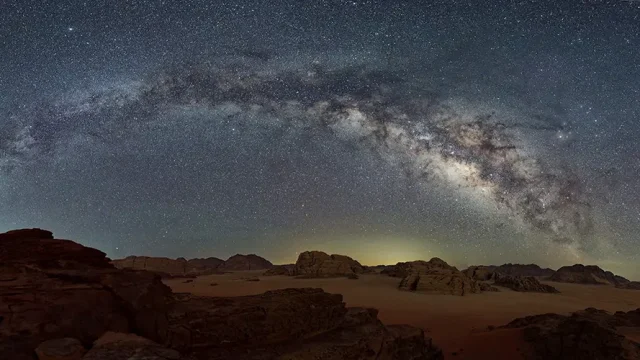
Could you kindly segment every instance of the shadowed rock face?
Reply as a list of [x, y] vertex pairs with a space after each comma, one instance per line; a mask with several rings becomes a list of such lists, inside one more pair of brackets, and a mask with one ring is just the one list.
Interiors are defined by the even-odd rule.
[[616, 331], [616, 326], [640, 327], [640, 309], [626, 313], [621, 312], [611, 315], [605, 311], [590, 308], [583, 311], [576, 312], [569, 316], [554, 314], [545, 314], [516, 319], [502, 328], [523, 328], [525, 340], [532, 345], [531, 350], [524, 355], [528, 359], [562, 360], [567, 359], [620, 360], [640, 359], [640, 344], [627, 339]]
[[554, 293], [560, 293], [557, 289], [552, 286], [540, 283], [535, 277], [530, 277], [503, 275], [502, 273], [496, 272], [493, 277], [495, 285], [506, 287], [515, 291], [522, 292], [531, 292]]
[[572, 266], [566, 266], [558, 269], [554, 275], [549, 278], [553, 281], [570, 283], [591, 284], [620, 285], [628, 283], [628, 280], [620, 276], [615, 275], [609, 271], [605, 271], [597, 266], [577, 264]]
[[359, 274], [365, 272], [365, 268], [357, 261], [347, 256], [334, 254], [330, 255], [320, 251], [307, 251], [300, 254], [296, 263], [294, 271], [294, 275], [305, 277], [319, 277], [346, 276], [352, 274]]
[[[426, 339], [422, 330], [408, 326], [385, 327], [378, 319], [376, 309], [346, 308], [341, 295], [328, 294], [320, 289], [285, 289], [257, 295], [231, 298], [198, 297], [187, 294], [172, 294], [156, 274], [147, 271], [121, 270], [110, 265], [103, 253], [66, 240], [36, 239], [33, 232], [26, 232], [26, 239], [14, 234], [0, 238], [0, 359], [33, 360], [34, 349], [47, 340], [70, 338], [69, 343], [76, 339], [88, 350], [84, 358], [94, 360], [142, 357], [146, 359], [236, 359], [240, 360], [325, 359], [419, 360], [442, 359], [442, 353]], [[37, 251], [29, 252], [23, 246], [33, 247]], [[58, 258], [47, 258], [46, 254], [52, 254]], [[18, 254], [19, 258], [9, 257]]]
[[36, 345], [46, 340], [69, 337], [79, 339], [86, 347], [106, 331], [126, 332], [135, 330], [140, 334], [156, 340], [167, 330], [166, 316], [172, 292], [152, 273], [117, 270], [110, 264], [104, 253], [67, 240], [54, 240], [49, 235], [44, 239], [34, 238], [34, 232], [27, 232], [24, 239], [14, 233], [9, 236], [0, 236], [0, 316], [4, 319], [0, 324], [0, 353], [31, 354]]
[[265, 276], [272, 276], [283, 275], [290, 276], [294, 274], [295, 270], [295, 264], [287, 264], [283, 265], [275, 265], [271, 268], [262, 274]]
[[463, 295], [471, 293], [479, 293], [481, 290], [478, 283], [465, 275], [456, 268], [448, 264], [439, 258], [433, 258], [429, 261], [416, 261], [408, 263], [400, 263], [396, 266], [400, 269], [400, 273], [406, 274], [402, 279], [399, 285], [400, 290], [415, 291], [440, 294]]
[[265, 270], [270, 268], [274, 265], [267, 260], [259, 256], [253, 254], [247, 255], [242, 255], [238, 254], [231, 257], [222, 264], [220, 268], [226, 270], [233, 271], [256, 270]]
[[546, 268], [541, 268], [535, 264], [529, 264], [525, 265], [521, 264], [514, 264], [508, 263], [498, 266], [485, 266], [481, 265], [477, 266], [472, 266], [462, 271], [466, 275], [475, 280], [484, 281], [493, 279], [494, 273], [500, 273], [506, 275], [526, 277], [547, 277], [552, 276], [555, 272], [554, 270]]

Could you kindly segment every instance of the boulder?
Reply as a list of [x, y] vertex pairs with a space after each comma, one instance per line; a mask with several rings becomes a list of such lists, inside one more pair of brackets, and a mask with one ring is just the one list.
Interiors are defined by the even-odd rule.
[[589, 265], [575, 264], [577, 265], [561, 267], [549, 278], [552, 281], [561, 282], [585, 284], [610, 285], [621, 285], [629, 282], [628, 280], [622, 277], [615, 275], [609, 271], [605, 271], [597, 266], [593, 265]]
[[264, 270], [269, 269], [274, 266], [272, 263], [265, 259], [261, 257], [254, 254], [244, 255], [236, 254], [225, 261], [219, 268], [228, 271], [236, 271], [259, 270]]
[[506, 287], [512, 290], [520, 292], [531, 292], [554, 293], [560, 293], [557, 289], [552, 286], [540, 283], [536, 278], [531, 276], [527, 277], [520, 276], [504, 275], [502, 273], [496, 272], [493, 277], [494, 281], [494, 285]]
[[62, 338], [58, 339], [48, 340], [40, 344], [35, 350], [38, 360], [81, 360], [86, 351], [86, 350], [79, 340], [72, 338]]
[[472, 293], [478, 293], [481, 291], [480, 286], [477, 282], [468, 277], [457, 269], [438, 258], [433, 258], [429, 261], [416, 261], [402, 264], [402, 271], [407, 274], [400, 282], [399, 287], [402, 290], [415, 291], [431, 293], [457, 295], [461, 296]]
[[497, 288], [487, 283], [478, 281], [478, 284], [480, 288], [481, 291], [486, 292], [497, 292], [501, 291]]
[[347, 256], [334, 254], [330, 255], [320, 251], [307, 251], [300, 254], [295, 265], [294, 275], [307, 278], [312, 277], [323, 277], [346, 276], [352, 274], [360, 274], [365, 272], [364, 267], [357, 261]]
[[135, 359], [154, 360], [186, 360], [178, 351], [164, 347], [148, 339], [129, 333], [125, 333], [107, 332], [94, 342], [92, 349], [81, 359], [86, 360], [131, 360]]
[[516, 319], [502, 328], [523, 328], [524, 338], [531, 346], [524, 355], [526, 359], [555, 360], [570, 359], [619, 360], [640, 359], [640, 344], [632, 341], [617, 332], [615, 326], [619, 325], [618, 321], [628, 320], [636, 314], [628, 315], [624, 313], [611, 315], [604, 311], [593, 309], [587, 309], [568, 316], [553, 314], [545, 314]]

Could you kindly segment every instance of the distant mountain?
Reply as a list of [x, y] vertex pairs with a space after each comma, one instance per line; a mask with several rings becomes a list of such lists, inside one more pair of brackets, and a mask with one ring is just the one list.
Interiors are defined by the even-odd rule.
[[587, 265], [578, 264], [570, 266], [565, 266], [557, 270], [554, 275], [550, 277], [550, 280], [560, 282], [586, 284], [600, 284], [622, 286], [630, 282], [630, 281], [609, 271], [606, 271], [595, 265]]

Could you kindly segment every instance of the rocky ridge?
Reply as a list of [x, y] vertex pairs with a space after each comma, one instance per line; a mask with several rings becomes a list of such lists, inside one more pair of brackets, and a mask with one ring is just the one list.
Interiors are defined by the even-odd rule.
[[551, 281], [584, 284], [594, 284], [621, 286], [630, 282], [623, 277], [616, 275], [609, 271], [606, 271], [595, 265], [587, 265], [577, 264], [572, 266], [564, 266], [559, 269], [549, 278]]
[[173, 259], [162, 257], [130, 256], [123, 259], [114, 260], [111, 262], [116, 268], [123, 269], [144, 270], [156, 273], [164, 277], [193, 277], [203, 275], [218, 274], [227, 271], [235, 271], [258, 270], [268, 269], [273, 266], [270, 262], [263, 258], [253, 254], [247, 255], [236, 254], [225, 261], [214, 257], [189, 259], [189, 260], [182, 258]]

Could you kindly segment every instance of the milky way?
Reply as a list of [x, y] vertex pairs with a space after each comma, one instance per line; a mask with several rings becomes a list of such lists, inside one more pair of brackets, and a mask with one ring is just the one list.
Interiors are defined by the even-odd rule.
[[[368, 69], [364, 66], [339, 69], [327, 69], [317, 64], [297, 71], [262, 73], [248, 69], [211, 68], [200, 64], [178, 67], [155, 74], [128, 91], [114, 89], [94, 94], [78, 101], [48, 104], [27, 117], [38, 120], [18, 121], [12, 137], [2, 141], [2, 162], [4, 170], [8, 171], [31, 158], [54, 153], [56, 141], [69, 142], [59, 137], [81, 135], [94, 137], [101, 141], [111, 141], [114, 133], [149, 120], [172, 105], [232, 109], [228, 116], [237, 116], [241, 112], [273, 116], [280, 122], [269, 125], [282, 127], [285, 131], [297, 133], [309, 128], [327, 131], [340, 138], [371, 150], [400, 167], [408, 177], [427, 186], [438, 185], [460, 186], [487, 193], [493, 201], [534, 229], [552, 234], [554, 241], [565, 244], [579, 244], [591, 228], [590, 206], [585, 198], [578, 179], [568, 170], [550, 168], [521, 149], [508, 126], [489, 114], [465, 118], [425, 89], [421, 90], [391, 72]], [[56, 131], [51, 131], [51, 124], [55, 124]]]

